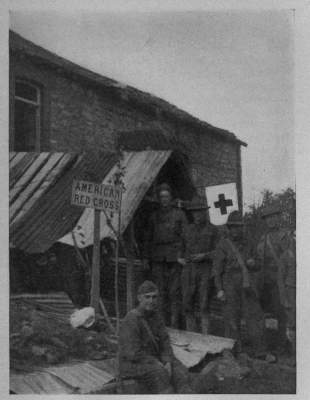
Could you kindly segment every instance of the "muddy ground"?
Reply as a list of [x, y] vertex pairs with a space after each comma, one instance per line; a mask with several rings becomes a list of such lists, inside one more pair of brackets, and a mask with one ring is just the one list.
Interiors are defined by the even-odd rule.
[[[25, 302], [17, 301], [11, 303], [10, 312], [10, 358], [11, 368], [28, 371], [34, 366], [45, 366], [69, 361], [73, 359], [102, 359], [115, 357], [115, 349], [107, 339], [107, 333], [104, 324], [91, 331], [80, 329], [74, 329], [59, 320], [49, 319]], [[195, 393], [223, 394], [227, 393], [242, 394], [291, 394], [296, 392], [296, 369], [292, 367], [293, 357], [286, 354], [279, 356], [277, 363], [271, 364], [251, 359], [244, 354], [237, 361], [234, 357], [226, 369], [215, 368], [207, 373], [195, 389]], [[198, 366], [191, 374], [193, 379], [212, 361], [216, 366], [222, 356], [217, 356], [205, 360], [203, 365]], [[234, 376], [236, 371], [236, 361], [240, 367], [247, 369], [247, 373], [239, 377]]]

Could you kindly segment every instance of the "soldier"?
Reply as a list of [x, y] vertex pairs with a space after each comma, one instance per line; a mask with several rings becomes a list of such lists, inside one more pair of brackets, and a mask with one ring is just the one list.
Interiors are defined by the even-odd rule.
[[[243, 231], [243, 222], [241, 214], [237, 211], [233, 211], [229, 216], [227, 221], [228, 235], [220, 240], [217, 246], [214, 262], [215, 285], [217, 290], [217, 298], [223, 301], [224, 313], [225, 336], [236, 340], [236, 352], [242, 352], [240, 327], [242, 314], [245, 318], [249, 337], [253, 346], [255, 357], [266, 357], [264, 342], [264, 325], [263, 314], [258, 301], [255, 283], [256, 267], [254, 259], [249, 257], [249, 252]], [[272, 361], [270, 355], [268, 360]]]
[[160, 204], [160, 208], [151, 215], [144, 245], [144, 265], [146, 270], [151, 262], [152, 278], [159, 288], [161, 296], [161, 308], [164, 313], [167, 324], [175, 328], [178, 328], [182, 305], [181, 290], [181, 281], [182, 263], [184, 265], [185, 235], [187, 224], [186, 216], [182, 210], [172, 206], [172, 194], [170, 186], [166, 184], [161, 184], [158, 190], [158, 195]]
[[289, 230], [280, 228], [281, 215], [281, 211], [279, 207], [271, 206], [263, 210], [262, 216], [267, 226], [267, 231], [262, 236], [257, 246], [257, 259], [262, 267], [262, 279], [260, 291], [261, 302], [265, 311], [272, 313], [278, 322], [278, 350], [282, 351], [285, 347], [286, 339], [286, 321], [285, 310], [281, 302], [281, 297], [283, 298], [284, 287], [279, 277], [279, 273], [281, 268], [281, 257], [283, 253], [287, 248], [289, 236]]
[[130, 311], [124, 319], [121, 326], [119, 342], [119, 350], [120, 372], [122, 377], [130, 377], [135, 379], [139, 383], [140, 389], [143, 393], [152, 394], [185, 393], [192, 393], [189, 382], [189, 375], [187, 370], [183, 364], [175, 358], [170, 344], [170, 340], [162, 318], [157, 308], [159, 292], [157, 286], [152, 281], [146, 281], [138, 288], [138, 299], [139, 303], [138, 307]]
[[295, 357], [296, 353], [296, 242], [293, 234], [290, 238], [288, 247], [284, 252], [281, 257], [281, 261], [282, 263], [279, 278], [282, 282], [284, 289], [283, 296], [281, 299], [281, 303], [285, 309], [286, 315], [286, 334], [287, 338], [291, 345], [291, 349]]
[[186, 325], [186, 329], [190, 331], [198, 331], [197, 323], [197, 319], [195, 315], [195, 303], [198, 299], [199, 309], [199, 323], [203, 334], [208, 334], [209, 327], [208, 304], [208, 300], [210, 293], [210, 283], [212, 267], [212, 258], [215, 248], [217, 237], [217, 230], [209, 221], [207, 217], [207, 208], [206, 202], [201, 200], [200, 202], [192, 203], [188, 209], [192, 211], [194, 223], [188, 226], [186, 238], [186, 250], [185, 254], [186, 264], [183, 268], [182, 279], [183, 308], [185, 313]]

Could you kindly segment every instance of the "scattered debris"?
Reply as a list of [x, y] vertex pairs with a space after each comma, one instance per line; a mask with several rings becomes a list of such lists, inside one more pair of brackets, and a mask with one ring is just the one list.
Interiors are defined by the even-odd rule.
[[234, 357], [230, 351], [224, 350], [222, 356], [218, 357], [216, 360], [212, 361], [201, 371], [201, 375], [206, 376], [212, 372], [218, 380], [224, 380], [225, 378], [242, 379], [250, 373], [250, 368], [246, 366], [240, 364]]
[[90, 329], [82, 328], [72, 328], [69, 321], [70, 314], [65, 312], [66, 319], [58, 313], [52, 314], [51, 306], [47, 304], [43, 305], [49, 307], [49, 311], [45, 312], [41, 310], [41, 305], [34, 300], [20, 298], [11, 300], [10, 327], [10, 354], [11, 368], [18, 366], [43, 366], [56, 363], [69, 361], [73, 359], [100, 359], [114, 356], [115, 352], [108, 343], [107, 338], [107, 327], [104, 321], [100, 318]]
[[95, 311], [93, 307], [85, 307], [79, 310], [75, 310], [73, 314], [70, 317], [70, 322], [72, 327], [74, 328], [83, 327], [88, 328], [92, 326], [95, 322]]

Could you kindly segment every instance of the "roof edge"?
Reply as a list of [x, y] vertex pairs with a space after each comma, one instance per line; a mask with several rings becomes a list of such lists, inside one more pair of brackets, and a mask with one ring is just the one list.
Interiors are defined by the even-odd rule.
[[11, 51], [20, 51], [26, 53], [28, 56], [36, 58], [54, 65], [55, 67], [60, 68], [66, 71], [72, 72], [91, 82], [107, 87], [123, 94], [130, 99], [136, 101], [137, 105], [147, 103], [152, 107], [164, 113], [177, 120], [183, 120], [184, 122], [194, 126], [199, 129], [207, 131], [228, 141], [235, 142], [242, 146], [246, 147], [247, 143], [237, 138], [235, 134], [227, 130], [216, 127], [206, 122], [175, 106], [167, 101], [149, 93], [128, 85], [122, 83], [85, 68], [42, 47], [29, 40], [12, 30], [9, 31], [9, 47]]

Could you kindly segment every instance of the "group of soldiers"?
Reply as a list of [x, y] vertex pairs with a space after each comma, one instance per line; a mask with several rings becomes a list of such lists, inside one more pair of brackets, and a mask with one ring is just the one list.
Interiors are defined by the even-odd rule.
[[228, 216], [226, 233], [221, 233], [208, 220], [207, 205], [202, 201], [194, 203], [190, 207], [193, 219], [192, 223], [188, 224], [186, 215], [180, 208], [174, 207], [171, 188], [166, 183], [158, 187], [159, 208], [151, 215], [146, 233], [143, 253], [145, 270], [149, 272], [149, 279], [140, 286], [138, 293], [139, 306], [128, 314], [123, 322], [120, 340], [120, 364], [124, 371], [135, 371], [134, 375], [146, 384], [152, 393], [171, 393], [171, 378], [178, 393], [190, 393], [186, 375], [172, 353], [165, 325], [179, 329], [182, 316], [184, 317], [187, 330], [208, 334], [210, 330], [209, 309], [211, 288], [215, 287], [216, 297], [222, 302], [225, 332], [225, 336], [234, 339], [236, 353], [242, 353], [241, 320], [245, 320], [253, 356], [272, 361], [276, 357], [267, 350], [265, 336], [265, 324], [264, 313], [269, 312], [278, 322], [278, 344], [279, 350], [284, 348], [287, 343], [291, 343], [291, 351], [295, 352], [296, 328], [295, 318], [296, 266], [295, 235], [291, 232], [280, 228], [281, 210], [277, 208], [264, 209], [263, 216], [267, 226], [267, 231], [262, 237], [255, 249], [251, 248], [244, 233], [244, 223], [241, 213], [234, 211]]

